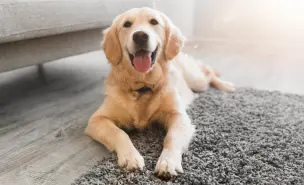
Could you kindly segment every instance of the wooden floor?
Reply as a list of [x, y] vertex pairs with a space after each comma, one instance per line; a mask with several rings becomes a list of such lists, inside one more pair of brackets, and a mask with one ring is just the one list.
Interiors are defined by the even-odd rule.
[[[0, 74], [0, 185], [67, 185], [97, 162], [107, 155], [106, 149], [83, 134], [88, 118], [97, 108], [103, 100], [103, 80], [109, 69], [102, 51], [98, 51], [79, 56], [64, 59], [45, 64], [45, 76], [40, 76], [35, 67], [30, 67]], [[278, 90], [295, 93], [304, 94], [304, 88], [303, 84], [304, 78], [304, 53], [293, 48], [273, 48], [269, 49], [247, 46], [239, 47], [220, 45], [212, 47], [208, 44], [196, 44], [186, 47], [185, 51], [215, 67], [221, 72], [224, 78], [233, 82], [238, 86], [245, 86], [258, 88]]]
[[49, 63], [45, 65], [45, 79], [41, 78], [38, 74], [35, 67], [28, 68], [5, 73], [0, 76], [0, 115], [1, 119], [0, 126], [0, 185], [27, 185], [68, 184], [107, 154], [105, 148], [94, 142], [83, 134], [88, 118], [97, 108], [101, 103], [103, 99], [103, 78], [107, 73], [108, 69], [102, 52], [90, 53], [90, 54]]

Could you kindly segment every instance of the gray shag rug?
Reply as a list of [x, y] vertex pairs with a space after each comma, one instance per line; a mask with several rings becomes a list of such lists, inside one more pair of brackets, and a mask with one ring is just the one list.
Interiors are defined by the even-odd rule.
[[184, 174], [173, 178], [168, 181], [163, 181], [154, 176], [154, 168], [162, 149], [162, 144], [165, 132], [158, 128], [151, 128], [146, 131], [130, 133], [131, 138], [135, 146], [144, 157], [146, 165], [144, 171], [129, 172], [119, 168], [115, 154], [101, 161], [89, 171], [73, 183], [74, 185], [145, 184], [227, 184], [235, 185], [240, 184], [263, 184], [267, 185], [294, 184], [304, 184], [304, 96], [242, 88], [231, 94], [212, 89], [203, 93], [196, 100], [188, 111], [197, 129], [196, 135], [190, 145], [188, 152], [183, 155], [183, 162]]

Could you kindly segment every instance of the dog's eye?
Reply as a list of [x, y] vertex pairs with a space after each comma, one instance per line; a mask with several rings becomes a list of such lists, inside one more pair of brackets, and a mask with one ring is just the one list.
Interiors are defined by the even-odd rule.
[[128, 28], [132, 26], [132, 23], [130, 21], [126, 21], [123, 26], [123, 27]]
[[158, 21], [154, 19], [151, 19], [150, 22], [150, 24], [155, 25], [159, 24], [158, 23]]

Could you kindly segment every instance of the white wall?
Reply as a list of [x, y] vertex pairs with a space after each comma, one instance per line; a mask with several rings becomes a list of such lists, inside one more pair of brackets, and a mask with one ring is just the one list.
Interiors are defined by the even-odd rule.
[[188, 37], [192, 37], [195, 26], [194, 25], [194, 20], [195, 11], [194, 13], [195, 7], [195, 0], [156, 0], [156, 8], [161, 11], [165, 13], [168, 17], [170, 17], [174, 24], [180, 28], [185, 36]]
[[300, 44], [304, 41], [304, 0], [156, 0], [156, 4], [158, 9], [165, 12], [172, 19], [174, 23], [180, 27], [187, 37], [198, 39], [222, 39], [235, 40], [249, 42], [270, 42], [287, 43], [285, 42]]

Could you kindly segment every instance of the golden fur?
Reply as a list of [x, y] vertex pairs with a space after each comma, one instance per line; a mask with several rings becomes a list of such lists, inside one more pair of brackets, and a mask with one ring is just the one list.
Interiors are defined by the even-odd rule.
[[[167, 130], [167, 135], [164, 142], [164, 148], [155, 169], [158, 175], [167, 177], [183, 171], [181, 163], [181, 157], [183, 152], [187, 147], [195, 130], [186, 112], [187, 105], [195, 98], [194, 94], [191, 90], [202, 91], [207, 89], [210, 83], [219, 88], [226, 91], [233, 91], [233, 87], [228, 83], [220, 80], [212, 69], [204, 66], [199, 66], [195, 60], [187, 56], [181, 52], [184, 41], [182, 34], [163, 13], [157, 11], [149, 8], [142, 8], [138, 9], [132, 9], [118, 16], [110, 27], [104, 31], [104, 39], [102, 43], [105, 54], [111, 65], [111, 71], [105, 82], [105, 96], [103, 104], [91, 117], [85, 132], [94, 139], [105, 145], [111, 151], [116, 151], [118, 158], [118, 164], [125, 167], [130, 170], [144, 167], [144, 161], [142, 157], [133, 145], [127, 134], [120, 127], [130, 128], [145, 129], [152, 121], [157, 121], [163, 125]], [[138, 29], [146, 31], [150, 36], [151, 46], [159, 47], [158, 49], [155, 63], [148, 72], [139, 72], [135, 70], [130, 61], [127, 50], [132, 50], [132, 41], [129, 37]], [[136, 91], [145, 86], [151, 88], [152, 91], [144, 93]], [[156, 19], [160, 25], [150, 25], [148, 21], [152, 18]], [[132, 26], [127, 29], [122, 26], [127, 21], [132, 21]]]

